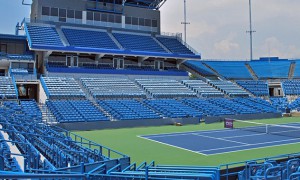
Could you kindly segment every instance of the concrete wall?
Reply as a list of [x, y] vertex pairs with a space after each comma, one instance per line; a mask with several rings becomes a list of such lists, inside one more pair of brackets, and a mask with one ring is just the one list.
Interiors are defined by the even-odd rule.
[[71, 131], [77, 130], [75, 131], [99, 130], [102, 129], [109, 129], [126, 128], [143, 127], [154, 126], [175, 125], [175, 123], [181, 123], [182, 125], [193, 124], [199, 124], [200, 122], [199, 118], [184, 118], [176, 119], [167, 118], [163, 119], [158, 119], [138, 120], [131, 120], [115, 121], [85, 122], [64, 123], [60, 123], [56, 125], [58, 126]]

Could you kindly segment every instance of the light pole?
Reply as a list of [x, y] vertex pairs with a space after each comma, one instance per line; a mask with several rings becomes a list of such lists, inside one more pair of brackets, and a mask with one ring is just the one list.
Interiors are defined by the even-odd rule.
[[186, 39], [187, 35], [187, 25], [191, 23], [187, 22], [187, 18], [186, 7], [186, 0], [184, 0], [184, 22], [182, 22], [180, 23], [184, 25], [184, 41], [186, 45], [187, 39], [187, 37]]
[[250, 30], [246, 32], [250, 34], [250, 59], [252, 62], [253, 58], [253, 33], [257, 32], [255, 31], [253, 31], [252, 24], [252, 7], [251, 0], [249, 0], [249, 20]]

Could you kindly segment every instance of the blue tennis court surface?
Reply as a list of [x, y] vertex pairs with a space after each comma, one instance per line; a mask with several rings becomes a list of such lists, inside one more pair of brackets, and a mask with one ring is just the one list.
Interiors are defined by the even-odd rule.
[[[189, 151], [200, 154], [207, 155], [212, 155], [225, 153], [246, 150], [273, 146], [277, 146], [289, 144], [300, 143], [300, 128], [299, 129], [296, 127], [300, 127], [299, 123], [293, 123], [291, 124], [284, 124], [286, 125], [295, 127], [295, 129], [281, 128], [276, 128], [272, 130], [276, 134], [269, 134], [239, 129], [228, 129], [205, 131], [199, 131], [180, 133], [165, 134], [161, 134], [141, 136], [139, 137], [153, 141]], [[263, 129], [266, 127], [260, 127]], [[254, 127], [257, 129], [258, 127]]]

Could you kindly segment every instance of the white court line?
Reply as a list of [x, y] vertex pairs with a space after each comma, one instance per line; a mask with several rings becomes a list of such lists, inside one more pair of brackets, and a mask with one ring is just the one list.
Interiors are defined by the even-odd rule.
[[205, 153], [205, 151], [209, 151], [223, 149], [229, 149], [233, 147], [243, 147], [255, 145], [268, 144], [280, 142], [291, 141], [297, 140], [299, 139], [300, 141], [300, 138], [297, 138], [295, 139], [282, 140], [278, 141], [264, 142], [260, 143], [250, 144], [238, 146], [234, 146], [221, 148], [211, 149], [207, 150], [203, 150]]
[[239, 129], [222, 129], [220, 130], [213, 130], [208, 132], [207, 130], [203, 131], [196, 131], [182, 132], [168, 133], [164, 134], [160, 134], [144, 135], [139, 135], [139, 136], [151, 138], [154, 137], [168, 137], [175, 136], [186, 135], [190, 135], [194, 133], [205, 134], [207, 134], [219, 132], [223, 132], [230, 131], [230, 132], [235, 131], [239, 131]]
[[[247, 149], [244, 149], [232, 151], [221, 152], [219, 153], [209, 154], [206, 156], [210, 156], [223, 154], [232, 153], [244, 151], [257, 149], [268, 148], [280, 146], [286, 145], [299, 144], [299, 142], [294, 142], [296, 143], [291, 143], [281, 144], [269, 146], [259, 147]], [[200, 150], [199, 152], [201, 152]]]
[[144, 135], [140, 135], [138, 136], [151, 137], [149, 136], [158, 137], [164, 137], [166, 135], [178, 135], [183, 134], [198, 133], [196, 132], [201, 133], [199, 132], [204, 133], [212, 133], [222, 131], [230, 131], [235, 129], [213, 129], [211, 130], [205, 130], [191, 131], [181, 132], [165, 133], [154, 134]]
[[208, 155], [197, 151], [193, 151], [189, 149], [184, 148], [169, 144], [158, 141], [151, 139], [146, 138], [141, 136], [137, 136], [137, 137], [148, 140], [154, 142], [165, 145], [175, 148], [187, 151], [198, 154], [206, 156], [208, 156]]
[[230, 142], [241, 144], [246, 145], [250, 145], [248, 143], [244, 143], [236, 141], [229, 140], [221, 138], [219, 138], [208, 136], [201, 135], [197, 134], [193, 134], [193, 135], [201, 137], [209, 138], [219, 140]]

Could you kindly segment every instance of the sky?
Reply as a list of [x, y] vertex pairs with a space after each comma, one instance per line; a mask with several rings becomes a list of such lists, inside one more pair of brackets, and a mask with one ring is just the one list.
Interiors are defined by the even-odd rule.
[[[187, 43], [195, 49], [202, 55], [202, 59], [222, 59], [249, 60], [250, 56], [249, 49], [249, 35], [245, 32], [249, 30], [249, 0], [187, 0], [187, 21], [191, 23], [187, 27]], [[253, 35], [253, 58], [274, 56], [291, 59], [300, 58], [300, 15], [299, 10], [300, 4], [300, 0], [252, 0], [252, 9], [253, 29], [256, 31]], [[16, 23], [21, 21], [25, 17], [29, 17], [30, 13], [30, 7], [21, 5], [22, 0], [0, 0], [0, 33], [9, 34], [13, 34]], [[161, 20], [162, 32], [183, 33], [183, 26], [181, 23], [183, 20], [183, 0], [167, 0], [161, 9]], [[30, 3], [30, 0], [25, 1]]]

